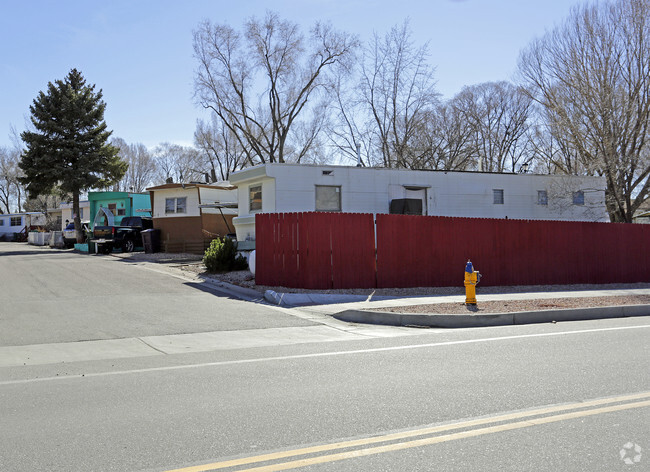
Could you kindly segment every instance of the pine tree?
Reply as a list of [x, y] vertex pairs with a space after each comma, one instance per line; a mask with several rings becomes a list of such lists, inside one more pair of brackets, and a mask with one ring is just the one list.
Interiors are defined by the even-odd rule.
[[79, 71], [72, 69], [65, 79], [48, 83], [47, 94], [41, 91], [30, 107], [31, 119], [35, 131], [25, 131], [20, 135], [26, 146], [19, 165], [26, 176], [20, 180], [27, 186], [28, 192], [33, 196], [57, 191], [72, 195], [75, 226], [78, 240], [82, 238], [79, 214], [79, 196], [81, 192], [93, 188], [104, 188], [121, 180], [129, 165], [119, 159], [117, 148], [107, 143], [113, 131], [108, 131], [104, 118], [105, 104], [102, 100], [102, 91], [95, 92], [95, 85], [89, 86]]

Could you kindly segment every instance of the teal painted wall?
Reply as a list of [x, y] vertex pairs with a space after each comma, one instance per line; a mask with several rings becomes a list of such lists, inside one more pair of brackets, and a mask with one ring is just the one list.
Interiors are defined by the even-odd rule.
[[[124, 217], [131, 216], [151, 216], [151, 202], [149, 194], [138, 194], [126, 192], [89, 192], [88, 197], [90, 214], [89, 215], [91, 229], [94, 228], [94, 221], [98, 211], [101, 207], [109, 209], [111, 205], [115, 205], [116, 211], [114, 214], [114, 225], [119, 225]], [[116, 213], [125, 213], [123, 214], [115, 214]]]
[[152, 208], [150, 194], [131, 194], [133, 207], [131, 216], [152, 216], [151, 212]]

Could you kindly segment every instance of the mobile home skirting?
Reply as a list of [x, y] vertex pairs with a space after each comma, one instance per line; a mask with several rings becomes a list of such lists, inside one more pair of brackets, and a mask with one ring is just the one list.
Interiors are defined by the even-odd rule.
[[162, 247], [169, 252], [175, 252], [177, 247], [196, 247], [192, 252], [202, 252], [201, 248], [205, 245], [207, 246], [212, 239], [225, 236], [232, 231], [233, 226], [232, 223], [233, 215], [225, 215], [225, 219], [219, 214], [204, 214], [201, 216], [196, 216], [153, 218], [153, 222], [154, 228], [161, 231], [161, 239]]

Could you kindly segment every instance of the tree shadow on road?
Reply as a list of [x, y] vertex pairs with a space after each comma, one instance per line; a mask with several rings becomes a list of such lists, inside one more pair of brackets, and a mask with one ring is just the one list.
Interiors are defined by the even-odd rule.
[[30, 250], [3, 251], [0, 251], [0, 256], [4, 257], [5, 256], [38, 256], [44, 254], [58, 254], [70, 252], [75, 252], [71, 250], [66, 251], [61, 249], [51, 248], [50, 249]]

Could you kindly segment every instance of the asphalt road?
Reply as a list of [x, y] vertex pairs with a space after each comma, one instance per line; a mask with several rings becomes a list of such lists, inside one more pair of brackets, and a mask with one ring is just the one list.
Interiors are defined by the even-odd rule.
[[163, 266], [151, 268], [151, 264], [139, 264], [108, 256], [91, 255], [14, 243], [0, 243], [0, 346], [42, 344], [216, 331], [295, 326], [306, 326], [313, 323], [290, 316], [276, 310], [235, 299], [198, 281], [171, 276]]
[[[179, 471], [220, 470], [405, 471], [585, 471], [650, 470], [650, 321], [641, 318], [455, 330], [410, 330], [394, 328], [391, 335], [361, 339], [78, 362], [68, 364], [0, 367], [0, 471]], [[122, 270], [162, 285], [178, 283], [174, 277], [126, 265]], [[249, 304], [250, 312], [298, 322], [305, 320], [264, 306]], [[233, 300], [209, 293], [219, 313], [232, 311]]]

